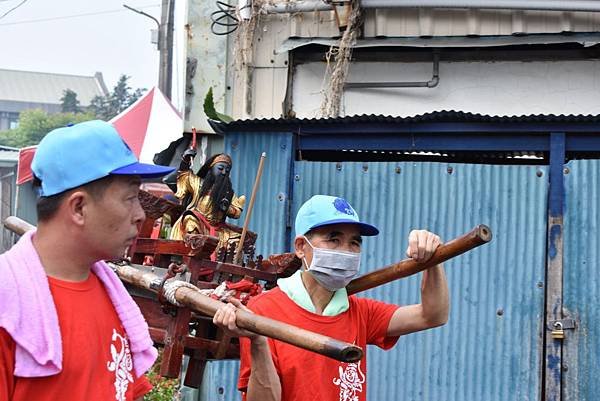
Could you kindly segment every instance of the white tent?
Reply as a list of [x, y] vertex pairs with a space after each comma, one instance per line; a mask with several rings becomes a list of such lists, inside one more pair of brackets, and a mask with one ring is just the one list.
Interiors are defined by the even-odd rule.
[[181, 137], [183, 133], [183, 120], [181, 115], [159, 89], [154, 87], [133, 104], [110, 121], [135, 154], [142, 162], [151, 163], [155, 154], [167, 148], [171, 142]]

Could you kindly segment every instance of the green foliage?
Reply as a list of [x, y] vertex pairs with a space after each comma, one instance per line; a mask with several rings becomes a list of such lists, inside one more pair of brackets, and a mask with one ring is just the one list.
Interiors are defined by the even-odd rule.
[[77, 95], [74, 91], [70, 89], [63, 90], [63, 97], [60, 99], [61, 103], [61, 113], [78, 113], [82, 112], [78, 98], [77, 100]]
[[145, 90], [140, 88], [133, 90], [128, 84], [129, 77], [122, 74], [112, 92], [104, 96], [97, 96], [93, 99], [87, 111], [83, 112], [76, 94], [73, 90], [67, 89], [63, 92], [63, 96], [60, 100], [62, 113], [53, 114], [37, 109], [27, 110], [20, 113], [19, 118], [19, 126], [14, 129], [0, 132], [0, 145], [16, 147], [18, 148], [38, 144], [47, 133], [56, 128], [63, 127], [71, 123], [75, 124], [81, 122], [96, 119], [109, 120], [124, 110], [142, 96]]
[[159, 353], [159, 357], [152, 368], [147, 374], [146, 376], [153, 386], [152, 390], [144, 396], [144, 401], [170, 401], [178, 399], [179, 379], [170, 379], [164, 378], [159, 375], [160, 366], [162, 354], [162, 349]]
[[146, 90], [146, 89], [139, 88], [134, 90], [128, 85], [129, 76], [123, 74], [120, 77], [112, 92], [107, 94], [106, 96], [96, 96], [91, 100], [90, 111], [95, 114], [97, 118], [106, 121], [110, 120], [128, 107], [141, 97]]
[[220, 113], [216, 111], [215, 107], [214, 102], [212, 87], [210, 87], [205, 97], [204, 102], [204, 111], [207, 117], [213, 120], [216, 120], [227, 123], [233, 121], [233, 118], [225, 114]]
[[19, 119], [19, 126], [14, 129], [0, 132], [0, 145], [16, 147], [19, 148], [38, 144], [47, 133], [56, 128], [63, 127], [71, 123], [77, 123], [94, 119], [94, 115], [90, 113], [67, 113], [49, 114], [42, 110], [36, 109], [21, 111]]

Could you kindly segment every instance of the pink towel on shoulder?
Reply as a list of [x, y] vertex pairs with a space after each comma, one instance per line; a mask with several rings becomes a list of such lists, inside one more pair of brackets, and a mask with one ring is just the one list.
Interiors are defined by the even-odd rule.
[[[6, 330], [16, 343], [14, 376], [23, 377], [42, 377], [57, 374], [62, 370], [62, 344], [57, 314], [49, 287], [48, 280], [32, 240], [35, 230], [28, 232], [8, 251], [0, 256], [0, 326]], [[154, 347], [148, 331], [148, 326], [141, 313], [140, 309], [127, 292], [123, 284], [113, 271], [103, 262], [98, 262], [93, 265], [92, 270], [103, 284], [115, 308], [130, 342], [135, 372], [138, 377], [150, 369], [157, 356], [157, 351]]]

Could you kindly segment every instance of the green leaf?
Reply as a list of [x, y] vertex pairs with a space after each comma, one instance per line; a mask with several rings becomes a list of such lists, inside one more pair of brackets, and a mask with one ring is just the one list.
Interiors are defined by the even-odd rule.
[[207, 117], [213, 120], [217, 120], [223, 122], [228, 123], [233, 121], [233, 118], [225, 114], [220, 113], [216, 111], [215, 107], [214, 102], [212, 87], [210, 87], [205, 97], [204, 102], [204, 111]]
[[224, 114], [217, 112], [217, 115], [220, 121], [227, 123], [232, 122], [233, 120], [233, 118], [225, 114]]
[[220, 120], [218, 115], [215, 109], [214, 104], [213, 94], [212, 87], [210, 87], [205, 97], [204, 102], [204, 111], [207, 117], [214, 120]]

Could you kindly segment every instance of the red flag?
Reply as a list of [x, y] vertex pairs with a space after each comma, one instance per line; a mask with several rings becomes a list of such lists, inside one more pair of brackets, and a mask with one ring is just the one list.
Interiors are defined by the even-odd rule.
[[37, 146], [31, 146], [20, 149], [19, 154], [16, 184], [20, 185], [33, 179], [33, 174], [31, 169], [31, 165]]

